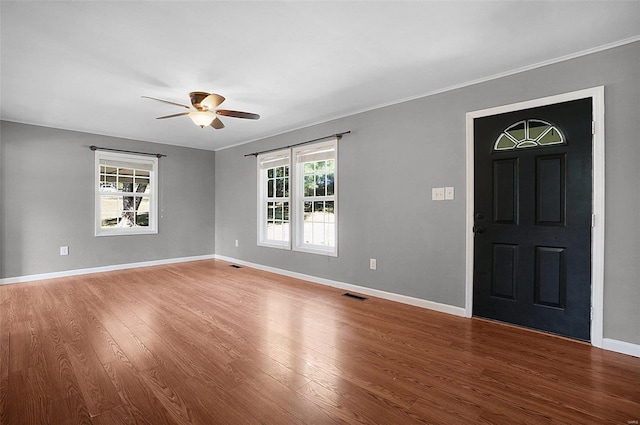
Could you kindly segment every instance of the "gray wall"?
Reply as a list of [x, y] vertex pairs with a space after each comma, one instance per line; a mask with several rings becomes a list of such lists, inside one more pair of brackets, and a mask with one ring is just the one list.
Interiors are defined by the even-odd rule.
[[[0, 193], [1, 197], [0, 218], [1, 245], [0, 250], [0, 278], [6, 278], [69, 270], [202, 255], [214, 254], [214, 176], [215, 152], [207, 151], [115, 138], [8, 122], [0, 122]], [[159, 160], [159, 233], [154, 235], [94, 237], [94, 152], [89, 149], [90, 145], [146, 152], [159, 152], [169, 155]], [[59, 256], [59, 246], [69, 246], [69, 256]]]
[[[246, 261], [461, 307], [465, 304], [465, 114], [471, 111], [604, 85], [606, 108], [606, 215], [604, 337], [640, 344], [640, 229], [640, 189], [640, 42], [483, 83], [340, 119], [245, 145], [216, 152], [216, 254]], [[254, 157], [243, 157], [245, 153], [297, 143], [345, 130], [352, 130], [339, 144], [339, 256], [335, 258], [256, 246], [256, 166]], [[455, 186], [455, 201], [431, 202], [430, 187]], [[378, 271], [369, 271], [369, 258], [377, 258]]]

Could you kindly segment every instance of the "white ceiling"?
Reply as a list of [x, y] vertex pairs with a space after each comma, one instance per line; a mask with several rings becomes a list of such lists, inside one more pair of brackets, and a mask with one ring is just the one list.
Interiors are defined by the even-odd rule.
[[[1, 25], [1, 118], [5, 120], [121, 137], [214, 150], [447, 89], [587, 51], [640, 39], [640, 1], [254, 1], [99, 2], [57, 1], [4, 1], [0, 3]], [[221, 107], [261, 114], [259, 121], [222, 117], [226, 129], [198, 128], [186, 116], [159, 121], [153, 118], [185, 111], [181, 108], [140, 98], [144, 95], [189, 104], [189, 91], [216, 92], [228, 98]]]

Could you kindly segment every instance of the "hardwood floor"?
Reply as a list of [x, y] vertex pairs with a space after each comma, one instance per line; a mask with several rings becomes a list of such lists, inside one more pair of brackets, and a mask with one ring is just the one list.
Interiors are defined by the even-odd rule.
[[224, 262], [212, 260], [0, 286], [0, 421], [3, 425], [52, 424], [331, 424], [346, 423], [399, 424], [628, 424], [640, 420], [640, 358], [600, 350], [583, 343], [485, 321], [462, 318], [374, 298], [362, 301], [341, 296], [344, 291], [246, 268], [236, 269]]

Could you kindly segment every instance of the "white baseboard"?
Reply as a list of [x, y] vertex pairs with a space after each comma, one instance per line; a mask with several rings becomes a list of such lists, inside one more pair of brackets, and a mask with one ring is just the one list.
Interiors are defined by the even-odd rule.
[[640, 357], [640, 344], [635, 344], [616, 340], [608, 338], [603, 338], [603, 344], [602, 348], [607, 350], [629, 355], [637, 357]]
[[300, 273], [249, 262], [219, 255], [214, 258], [249, 267], [311, 282], [372, 296], [441, 312], [463, 317], [465, 314], [465, 309], [463, 308], [398, 294], [365, 287], [304, 274]]
[[29, 275], [7, 278], [0, 279], [0, 284], [8, 284], [19, 283], [72, 276], [111, 271], [168, 264], [210, 259], [214, 259], [215, 255], [202, 255], [200, 256], [182, 257], [133, 263], [112, 265], [92, 268], [87, 268], [48, 273]]

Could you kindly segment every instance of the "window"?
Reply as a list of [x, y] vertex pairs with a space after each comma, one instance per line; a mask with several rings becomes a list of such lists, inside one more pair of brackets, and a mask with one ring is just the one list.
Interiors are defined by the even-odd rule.
[[502, 132], [498, 137], [494, 145], [494, 150], [498, 151], [561, 144], [566, 143], [563, 135], [556, 126], [548, 122], [535, 119], [530, 119], [517, 122], [511, 125]]
[[258, 156], [258, 234], [258, 245], [328, 255], [337, 256], [337, 138], [330, 141], [266, 154]]
[[158, 159], [134, 155], [96, 151], [95, 156], [95, 234], [98, 236], [157, 233], [157, 173]]
[[258, 245], [277, 247], [286, 249], [290, 248], [290, 205], [289, 198], [290, 176], [290, 158], [289, 150], [285, 150], [258, 156], [258, 167], [259, 219], [258, 228], [259, 234]]
[[332, 140], [331, 142], [305, 146], [293, 150], [293, 156], [296, 164], [294, 173], [295, 181], [295, 197], [296, 236], [294, 249], [303, 251], [337, 255], [337, 229], [336, 180], [337, 140]]

